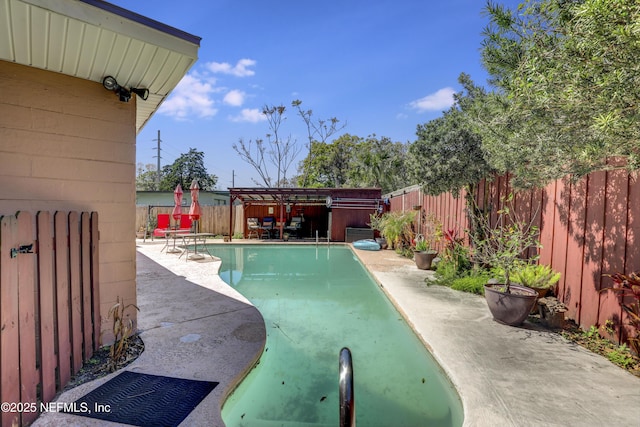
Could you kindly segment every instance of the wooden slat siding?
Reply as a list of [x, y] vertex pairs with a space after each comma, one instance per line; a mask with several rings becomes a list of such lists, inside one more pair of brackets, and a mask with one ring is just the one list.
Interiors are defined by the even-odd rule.
[[102, 319], [100, 309], [100, 292], [99, 269], [99, 229], [98, 212], [92, 212], [90, 220], [91, 224], [91, 272], [92, 312], [93, 330], [93, 348], [94, 352], [100, 348], [101, 344], [101, 331]]
[[[625, 170], [614, 170], [607, 173], [604, 227], [604, 236], [602, 270], [602, 274], [612, 274], [616, 272], [623, 272], [625, 268], [625, 261], [627, 217], [628, 175]], [[616, 331], [614, 336], [606, 337], [617, 342], [621, 339], [620, 322], [623, 310], [616, 295], [611, 292], [600, 292], [600, 304], [598, 324], [603, 325], [612, 318], [612, 312]], [[601, 288], [612, 287], [612, 281], [608, 278], [602, 278]], [[607, 334], [605, 329], [601, 334]]]
[[[531, 223], [537, 227], [539, 231], [541, 230], [542, 218], [542, 209], [541, 207], [543, 190], [539, 189], [535, 189], [531, 191]], [[538, 248], [529, 248], [529, 257], [534, 257], [540, 254]]]
[[569, 180], [557, 180], [554, 207], [553, 238], [553, 244], [551, 256], [551, 267], [556, 271], [561, 273], [559, 287], [562, 296], [564, 289], [564, 279], [566, 275], [567, 242], [568, 238], [568, 219], [570, 208], [570, 199], [571, 185]]
[[78, 212], [69, 212], [68, 222], [69, 220], [69, 264], [70, 278], [71, 332], [72, 348], [71, 352], [72, 356], [72, 373], [74, 374], [78, 372], [82, 365], [82, 351], [83, 345], [82, 324], [82, 289], [81, 266], [80, 241], [80, 218]]
[[599, 292], [601, 280], [602, 268], [603, 234], [603, 229], [605, 202], [604, 200], [605, 194], [606, 172], [597, 172], [590, 175], [587, 184], [585, 230], [585, 243], [583, 267], [580, 326], [587, 328], [597, 323], [599, 316]]
[[586, 198], [587, 178], [583, 178], [571, 185], [571, 196], [569, 218], [567, 248], [567, 258], [564, 278], [563, 279], [564, 287], [561, 298], [568, 309], [567, 317], [574, 319], [579, 325], [580, 321], [583, 265], [585, 238]]
[[91, 244], [90, 221], [90, 214], [87, 212], [82, 212], [81, 217], [81, 259], [82, 293], [83, 345], [83, 360], [87, 361], [93, 356], [93, 341], [92, 304], [93, 300], [91, 292]]
[[38, 255], [38, 280], [41, 358], [41, 379], [42, 401], [47, 402], [51, 401], [56, 393], [56, 370], [57, 362], [55, 348], [55, 286], [53, 256], [53, 236], [51, 213], [42, 211], [37, 214]]
[[[37, 402], [37, 396], [38, 374], [36, 370], [36, 343], [37, 339], [36, 332], [36, 253], [21, 253], [14, 259], [18, 264], [18, 276], [17, 280], [18, 294], [19, 327], [20, 375], [20, 402]], [[18, 246], [34, 244], [32, 252], [35, 251], [33, 216], [30, 212], [18, 212], [16, 216], [18, 229]], [[21, 413], [22, 424], [32, 421], [37, 414]]]
[[[0, 333], [0, 397], [2, 402], [20, 402], [19, 341], [18, 294], [18, 262], [17, 258], [11, 258], [10, 249], [18, 246], [18, 230], [16, 216], [0, 216], [0, 297], [1, 309], [0, 318], [1, 322]], [[9, 426], [18, 425], [20, 415], [16, 412], [6, 412], [1, 413], [2, 426]]]
[[[628, 176], [628, 192], [627, 207], [628, 211], [627, 218], [627, 230], [625, 254], [625, 272], [640, 272], [640, 176], [636, 175], [634, 177]], [[622, 319], [623, 320], [622, 337], [625, 341], [630, 337], [635, 337], [637, 329], [628, 323], [629, 318], [626, 312]], [[633, 297], [629, 296], [622, 301], [627, 304], [632, 304], [634, 301]]]
[[70, 294], [69, 271], [69, 251], [68, 244], [69, 240], [68, 227], [68, 214], [65, 212], [56, 212], [54, 216], [55, 240], [55, 284], [57, 319], [57, 347], [58, 349], [57, 360], [60, 384], [66, 384], [70, 381], [71, 375], [71, 347], [70, 324]]
[[540, 237], [540, 243], [541, 245], [539, 263], [547, 265], [551, 264], [552, 253], [553, 249], [553, 231], [555, 207], [555, 197], [556, 183], [554, 182], [546, 186], [542, 194], [542, 201], [541, 212], [542, 216], [541, 220]]

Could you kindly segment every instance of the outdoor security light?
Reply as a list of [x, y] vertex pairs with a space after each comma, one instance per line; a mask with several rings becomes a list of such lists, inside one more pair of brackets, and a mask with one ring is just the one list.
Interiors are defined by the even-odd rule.
[[134, 93], [142, 99], [146, 101], [149, 95], [149, 90], [145, 88], [135, 88], [127, 89], [119, 85], [114, 77], [110, 76], [106, 76], [103, 80], [103, 85], [107, 90], [112, 91], [118, 95], [121, 102], [127, 102], [130, 100], [132, 91]]

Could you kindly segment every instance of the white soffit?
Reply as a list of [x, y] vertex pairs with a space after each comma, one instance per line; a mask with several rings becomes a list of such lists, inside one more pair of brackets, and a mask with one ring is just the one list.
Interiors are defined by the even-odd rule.
[[147, 101], [137, 100], [136, 132], [139, 132], [159, 106], [196, 61], [200, 42], [200, 38], [100, 0], [0, 0], [0, 59], [64, 74], [101, 83], [106, 75], [114, 76], [120, 85], [127, 88], [133, 87], [148, 88], [150, 93]]

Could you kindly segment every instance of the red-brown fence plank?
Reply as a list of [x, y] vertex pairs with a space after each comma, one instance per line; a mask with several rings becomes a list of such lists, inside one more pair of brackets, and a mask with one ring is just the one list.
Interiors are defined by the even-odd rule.
[[588, 180], [585, 225], [585, 243], [582, 282], [582, 292], [581, 301], [582, 311], [579, 325], [585, 329], [597, 324], [599, 315], [599, 293], [601, 281], [602, 267], [603, 235], [603, 230], [605, 203], [605, 192], [606, 176], [605, 172], [597, 172], [590, 175]]
[[545, 187], [542, 198], [541, 214], [540, 241], [541, 245], [539, 263], [541, 264], [550, 265], [553, 251], [553, 231], [555, 208], [555, 203], [556, 183], [554, 182]]
[[[623, 170], [614, 170], [607, 173], [604, 227], [604, 236], [602, 270], [603, 274], [623, 273], [625, 266], [625, 257], [619, 255], [624, 253], [626, 248], [627, 226], [627, 219], [628, 173]], [[603, 325], [610, 319], [615, 326], [616, 334], [606, 338], [619, 341], [621, 336], [620, 327], [622, 316], [622, 309], [618, 297], [609, 291], [601, 292], [598, 324]], [[613, 286], [611, 280], [603, 277], [601, 289]], [[602, 333], [607, 334], [606, 329]]]
[[60, 384], [67, 384], [71, 376], [71, 346], [70, 323], [70, 295], [69, 272], [69, 253], [68, 214], [65, 212], [56, 212], [54, 216], [55, 242], [55, 261], [56, 265], [55, 272], [55, 283], [57, 319], [58, 355], [58, 363]]
[[42, 400], [48, 402], [52, 400], [56, 392], [56, 369], [57, 363], [55, 349], [55, 286], [53, 264], [53, 237], [51, 213], [42, 211], [37, 214], [38, 267], [38, 279], [40, 326], [41, 360], [41, 366]]
[[564, 287], [561, 297], [562, 301], [567, 305], [569, 318], [575, 319], [577, 323], [580, 323], [581, 302], [581, 288], [583, 268], [585, 233], [586, 203], [586, 198], [587, 178], [583, 178], [571, 185], [571, 195], [569, 215], [567, 250], [567, 258], [565, 270], [565, 274], [563, 279]]
[[82, 365], [83, 336], [82, 331], [83, 320], [82, 315], [82, 288], [81, 265], [80, 240], [80, 218], [78, 212], [69, 212], [68, 222], [69, 226], [69, 263], [70, 281], [71, 331], [72, 353], [72, 373], [74, 374], [78, 372]]
[[[1, 216], [0, 221], [0, 301], [1, 305], [0, 319], [1, 323], [0, 330], [0, 397], [2, 402], [20, 402], [19, 343], [18, 282], [18, 262], [17, 257], [12, 258], [10, 250], [19, 246], [17, 220], [15, 216]], [[19, 414], [15, 412], [2, 411], [1, 418], [3, 426], [13, 426], [19, 422]]]
[[[640, 272], [640, 176], [636, 175], [628, 178], [628, 194], [627, 207], [628, 211], [627, 218], [627, 230], [625, 254], [625, 271], [627, 274], [633, 272]], [[629, 324], [629, 317], [625, 312], [622, 318], [623, 325], [622, 332], [622, 339], [626, 341], [630, 337], [636, 336], [637, 329]], [[628, 296], [622, 301], [626, 304], [634, 304], [634, 297]]]
[[92, 301], [92, 316], [94, 328], [93, 329], [94, 346], [93, 347], [94, 351], [98, 350], [101, 344], [101, 332], [102, 320], [100, 310], [100, 291], [99, 268], [99, 241], [100, 237], [99, 232], [98, 212], [92, 212], [91, 217], [91, 290], [93, 298]]
[[92, 338], [93, 332], [93, 327], [91, 315], [92, 300], [91, 289], [91, 245], [90, 222], [90, 216], [88, 212], [82, 212], [81, 217], [81, 258], [82, 290], [82, 299], [83, 339], [84, 345], [83, 349], [84, 361], [89, 360], [93, 354], [93, 342]]
[[[17, 212], [18, 240], [18, 247], [26, 248], [31, 246], [30, 253], [21, 251], [15, 259], [18, 263], [18, 285], [19, 313], [20, 369], [20, 402], [31, 403], [37, 402], [37, 388], [39, 381], [39, 376], [36, 370], [36, 343], [38, 339], [36, 332], [36, 262], [33, 215], [29, 212]], [[33, 421], [38, 414], [23, 412], [21, 416], [23, 424]]]
[[568, 226], [571, 197], [570, 198], [571, 188], [571, 183], [567, 180], [558, 180], [556, 187], [553, 220], [553, 229], [551, 261], [551, 267], [556, 271], [561, 273], [561, 280], [559, 286], [561, 293], [564, 292], [564, 279], [566, 275], [567, 242], [569, 233]]

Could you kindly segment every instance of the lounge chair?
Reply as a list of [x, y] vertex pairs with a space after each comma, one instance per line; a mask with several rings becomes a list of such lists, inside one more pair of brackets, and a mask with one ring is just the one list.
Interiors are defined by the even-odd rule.
[[302, 225], [302, 218], [300, 217], [292, 217], [292, 218], [289, 224], [285, 228], [285, 232], [289, 233], [290, 234], [295, 234], [298, 238]]
[[271, 233], [273, 229], [275, 222], [275, 218], [273, 217], [264, 217], [263, 220], [261, 228], [262, 230], [262, 238], [271, 238]]
[[280, 230], [282, 229], [284, 234], [284, 232], [286, 227], [286, 220], [284, 219], [282, 219], [278, 221], [277, 220], [274, 226], [274, 234], [276, 238], [280, 238]]
[[193, 223], [189, 215], [183, 214], [181, 217], [179, 227], [179, 231], [182, 232], [189, 232], [193, 231], [192, 226], [193, 228]]
[[170, 214], [157, 214], [157, 225], [153, 232], [154, 237], [166, 237], [166, 232], [170, 227]]
[[259, 218], [249, 217], [251, 218], [247, 218], [247, 225], [248, 233], [247, 237], [249, 240], [253, 234], [257, 239], [259, 236], [260, 225], [258, 219]]

